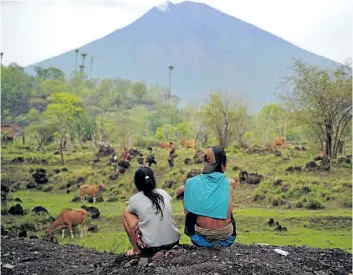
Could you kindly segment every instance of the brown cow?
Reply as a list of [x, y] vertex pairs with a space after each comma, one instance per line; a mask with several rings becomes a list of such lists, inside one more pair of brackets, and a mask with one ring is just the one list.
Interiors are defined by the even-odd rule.
[[185, 146], [184, 147], [184, 149], [193, 148], [195, 148], [195, 140], [193, 139], [191, 140], [183, 140], [181, 141], [181, 145]]
[[50, 236], [54, 231], [58, 229], [62, 229], [62, 238], [64, 238], [65, 230], [65, 228], [68, 228], [71, 234], [71, 238], [74, 239], [72, 227], [80, 224], [81, 226], [81, 232], [80, 237], [82, 237], [86, 226], [87, 212], [86, 210], [82, 209], [66, 209], [61, 212], [61, 213], [53, 223], [52, 223], [47, 231], [47, 232]]
[[160, 145], [159, 146], [164, 149], [170, 149], [174, 144], [175, 143], [171, 142], [166, 143], [162, 142], [158, 144]]
[[285, 138], [281, 136], [279, 136], [275, 138], [273, 142], [276, 147], [279, 146], [279, 147], [283, 147], [285, 144]]
[[85, 199], [87, 195], [93, 196], [93, 203], [96, 203], [96, 197], [97, 193], [99, 193], [104, 187], [103, 183], [102, 183], [98, 185], [93, 185], [91, 186], [87, 184], [81, 185], [80, 188], [81, 201], [84, 203], [86, 203]]

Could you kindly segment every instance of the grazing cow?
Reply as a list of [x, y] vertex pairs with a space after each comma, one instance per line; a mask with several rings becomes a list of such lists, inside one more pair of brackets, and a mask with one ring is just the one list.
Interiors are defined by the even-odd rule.
[[91, 186], [86, 184], [80, 186], [81, 201], [84, 203], [85, 203], [85, 199], [87, 195], [93, 196], [93, 203], [96, 203], [96, 197], [97, 193], [99, 193], [104, 187], [103, 183], [96, 185]]
[[56, 219], [50, 226], [48, 230], [48, 235], [52, 235], [52, 234], [55, 230], [62, 229], [62, 238], [64, 238], [65, 230], [67, 227], [70, 231], [72, 240], [74, 238], [73, 233], [72, 227], [80, 224], [81, 226], [81, 232], [80, 237], [82, 237], [86, 226], [87, 212], [86, 210], [82, 209], [66, 209], [61, 212], [61, 213]]
[[275, 138], [273, 142], [276, 147], [278, 146], [281, 147], [285, 145], [285, 138], [281, 136], [279, 136]]
[[195, 148], [195, 140], [193, 139], [191, 140], [185, 140], [181, 141], [181, 145], [183, 145], [185, 149], [191, 148]]
[[170, 149], [174, 143], [173, 142], [165, 143], [161, 142], [159, 145], [161, 148], [166, 149]]

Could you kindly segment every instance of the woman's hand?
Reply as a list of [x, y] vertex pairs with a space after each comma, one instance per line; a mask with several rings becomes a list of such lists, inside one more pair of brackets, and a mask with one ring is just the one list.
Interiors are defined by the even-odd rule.
[[184, 185], [180, 187], [176, 192], [176, 197], [177, 199], [181, 199], [184, 195], [184, 191], [185, 189]]

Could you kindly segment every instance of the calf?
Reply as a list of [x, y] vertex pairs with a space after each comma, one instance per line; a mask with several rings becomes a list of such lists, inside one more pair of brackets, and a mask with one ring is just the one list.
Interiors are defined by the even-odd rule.
[[102, 183], [98, 185], [92, 185], [92, 186], [85, 184], [80, 186], [80, 190], [81, 200], [84, 204], [85, 203], [85, 199], [87, 195], [89, 195], [93, 197], [93, 203], [96, 203], [96, 197], [97, 193], [99, 193], [104, 187], [103, 183]]

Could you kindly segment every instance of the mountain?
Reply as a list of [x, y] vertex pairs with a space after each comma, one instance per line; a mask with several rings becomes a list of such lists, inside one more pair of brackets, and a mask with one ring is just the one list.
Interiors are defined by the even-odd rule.
[[[80, 53], [88, 53], [85, 63], [88, 72], [89, 56], [95, 56], [92, 77], [109, 77], [118, 76], [128, 78], [132, 80], [145, 80], [148, 85], [157, 84], [168, 86], [169, 71], [168, 66], [173, 64], [174, 68], [172, 74], [172, 91], [181, 97], [183, 102], [204, 99], [208, 93], [219, 89], [233, 91], [245, 96], [257, 105], [264, 102], [270, 102], [275, 100], [274, 92], [278, 86], [282, 78], [290, 73], [289, 66], [293, 65], [293, 58], [299, 58], [307, 63], [322, 67], [334, 66], [335, 62], [302, 49], [274, 35], [226, 14], [204, 4], [186, 1], [178, 4], [167, 3], [162, 6], [154, 7], [133, 23], [106, 36], [80, 47]], [[54, 66], [69, 74], [74, 70], [75, 54], [73, 50], [27, 67], [26, 72], [33, 73], [34, 66], [50, 67]]]

